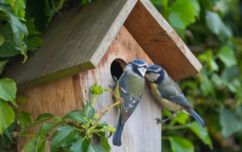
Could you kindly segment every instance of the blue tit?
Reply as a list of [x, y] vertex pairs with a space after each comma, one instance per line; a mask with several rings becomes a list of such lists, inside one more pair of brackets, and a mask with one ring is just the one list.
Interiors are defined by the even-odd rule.
[[196, 113], [191, 104], [186, 98], [181, 90], [177, 84], [172, 80], [168, 74], [165, 69], [162, 68], [158, 65], [152, 64], [154, 65], [149, 65], [147, 69], [146, 76], [145, 76], [149, 83], [151, 88], [151, 92], [155, 98], [161, 105], [163, 107], [173, 112], [176, 112], [184, 109], [186, 111], [191, 114], [191, 115], [200, 125], [204, 127], [205, 123], [203, 119]]
[[125, 123], [134, 111], [141, 99], [145, 88], [145, 81], [144, 77], [147, 69], [147, 65], [143, 60], [137, 59], [136, 59], [126, 65], [123, 72], [116, 85], [115, 91], [116, 97], [117, 95], [116, 100], [120, 100], [120, 113], [118, 122], [117, 127], [115, 133], [113, 137], [113, 144], [117, 146], [120, 146], [122, 142], [121, 143], [121, 139], [123, 128]]

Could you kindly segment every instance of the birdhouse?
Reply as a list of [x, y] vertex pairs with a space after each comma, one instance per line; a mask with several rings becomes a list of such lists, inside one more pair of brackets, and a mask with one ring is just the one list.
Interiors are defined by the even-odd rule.
[[[62, 116], [67, 112], [72, 110], [81, 108], [89, 95], [89, 89], [95, 82], [107, 88], [114, 83], [113, 76], [119, 78], [122, 73], [125, 64], [134, 59], [142, 59], [149, 63], [155, 63], [160, 65], [166, 69], [171, 76], [176, 80], [189, 76], [196, 73], [201, 69], [201, 65], [181, 39], [170, 26], [155, 8], [149, 0], [97, 0], [81, 8], [75, 8], [56, 17], [50, 25], [44, 36], [44, 45], [33, 55], [28, 58], [27, 62], [23, 64], [19, 63], [12, 66], [11, 71], [7, 71], [7, 75], [16, 81], [20, 92], [28, 97], [29, 102], [20, 106], [23, 110], [30, 112], [35, 116], [41, 113], [47, 112]], [[148, 86], [140, 103], [133, 114], [125, 125], [123, 134], [121, 147], [112, 146], [112, 151], [119, 152], [161, 152], [161, 126], [156, 124], [155, 118], [161, 117], [161, 107], [152, 99]], [[117, 109], [112, 109], [104, 118], [105, 121], [116, 127], [118, 113]], [[97, 105], [98, 109], [101, 109], [113, 102], [111, 94], [103, 94]]]

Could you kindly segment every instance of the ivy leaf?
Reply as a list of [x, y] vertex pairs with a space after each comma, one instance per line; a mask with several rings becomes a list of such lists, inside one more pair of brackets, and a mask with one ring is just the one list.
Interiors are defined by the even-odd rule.
[[217, 36], [223, 40], [232, 36], [232, 32], [231, 31], [224, 23], [218, 14], [214, 12], [208, 11], [206, 11], [206, 22], [207, 26], [210, 30], [212, 32], [217, 35]]
[[[0, 13], [1, 13], [5, 16], [6, 20], [9, 24], [11, 27], [12, 31], [12, 35], [15, 43], [14, 48], [19, 51], [17, 52], [20, 53], [25, 56], [25, 60], [26, 58], [27, 47], [26, 44], [24, 42], [25, 35], [26, 37], [28, 33], [26, 25], [20, 21], [20, 19], [12, 13], [11, 9], [12, 8], [5, 5], [1, 6], [0, 7]], [[4, 37], [6, 38], [6, 34]], [[5, 48], [6, 50], [4, 51], [7, 51], [7, 49]]]
[[220, 60], [227, 66], [225, 67], [230, 67], [237, 64], [237, 61], [234, 54], [234, 51], [230, 48], [226, 46], [222, 47], [219, 51], [217, 55]]
[[94, 118], [95, 113], [95, 109], [94, 108], [90, 102], [87, 102], [87, 103], [84, 108], [83, 114], [88, 118], [90, 119]]
[[15, 104], [16, 92], [17, 91], [16, 84], [12, 79], [7, 78], [3, 78], [1, 79], [0, 80], [0, 99], [2, 99], [6, 101], [10, 101], [14, 104]]
[[87, 118], [85, 118], [85, 116], [82, 111], [78, 110], [75, 110], [70, 112], [63, 118], [68, 119], [70, 119], [74, 121], [77, 121], [79, 123], [85, 123]]
[[82, 152], [83, 150], [83, 152], [87, 151], [88, 145], [91, 143], [88, 143], [85, 139], [84, 141], [83, 137], [79, 136], [75, 142], [73, 142], [70, 148], [70, 151], [73, 152]]
[[200, 7], [197, 1], [198, 0], [176, 0], [176, 1], [172, 3], [169, 9], [169, 13], [168, 18], [173, 27], [177, 29], [183, 30], [189, 25], [195, 22], [196, 21], [196, 17], [198, 17], [200, 12]]
[[0, 136], [4, 131], [5, 129], [9, 127], [9, 125], [13, 123], [15, 118], [15, 115], [13, 109], [8, 105], [9, 104], [1, 100], [0, 101]]
[[58, 151], [58, 148], [66, 146], [67, 144], [68, 143], [74, 139], [74, 136], [73, 135], [76, 131], [75, 127], [69, 126], [70, 125], [67, 125], [59, 127], [53, 136], [51, 142], [51, 151], [56, 152], [54, 151]]
[[196, 122], [192, 122], [194, 123], [188, 124], [188, 129], [189, 127], [191, 131], [198, 137], [202, 140], [204, 144], [208, 145], [210, 148], [211, 149], [213, 148], [211, 140], [208, 134], [208, 133], [207, 129], [206, 129], [200, 125]]
[[18, 119], [18, 123], [19, 123], [21, 129], [21, 133], [23, 133], [31, 124], [32, 122], [31, 115], [32, 117], [31, 113], [22, 111], [19, 115]]
[[203, 53], [198, 56], [199, 60], [203, 62], [207, 63], [210, 70], [211, 71], [218, 71], [218, 67], [219, 68], [216, 62], [215, 62], [212, 50], [208, 49], [210, 50], [207, 50]]
[[[238, 116], [232, 111], [226, 108], [222, 109], [220, 109], [220, 119], [219, 117], [221, 128], [222, 126], [222, 135], [226, 138], [227, 138], [233, 134], [241, 130], [242, 130], [242, 126], [241, 122], [242, 120], [240, 120]], [[229, 124], [228, 122], [229, 120]]]
[[172, 152], [194, 152], [194, 148], [192, 143], [188, 140], [186, 138], [173, 136], [171, 137], [169, 137], [169, 139], [171, 146]]

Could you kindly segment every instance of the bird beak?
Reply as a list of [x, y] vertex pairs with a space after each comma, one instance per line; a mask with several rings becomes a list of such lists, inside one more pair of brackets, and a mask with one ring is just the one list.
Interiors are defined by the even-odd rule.
[[143, 68], [138, 68], [139, 71], [143, 77], [144, 77], [147, 70], [147, 68], [145, 67], [141, 67]]

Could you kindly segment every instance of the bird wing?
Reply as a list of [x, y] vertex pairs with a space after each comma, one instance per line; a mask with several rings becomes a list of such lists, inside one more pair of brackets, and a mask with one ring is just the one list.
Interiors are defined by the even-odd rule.
[[119, 86], [121, 101], [121, 113], [126, 116], [124, 117], [129, 117], [133, 112], [135, 109], [135, 108], [139, 102], [142, 96], [143, 93], [142, 90], [140, 94], [133, 93], [138, 89], [136, 88], [131, 88], [135, 86], [134, 85], [131, 79], [130, 81], [128, 76], [127, 78], [127, 73], [123, 73], [121, 77], [120, 78], [119, 82]]
[[172, 81], [168, 84], [163, 85], [158, 87], [158, 88], [160, 92], [162, 97], [170, 101], [183, 106], [188, 107], [192, 107], [191, 103], [188, 101], [179, 87], [176, 83]]

